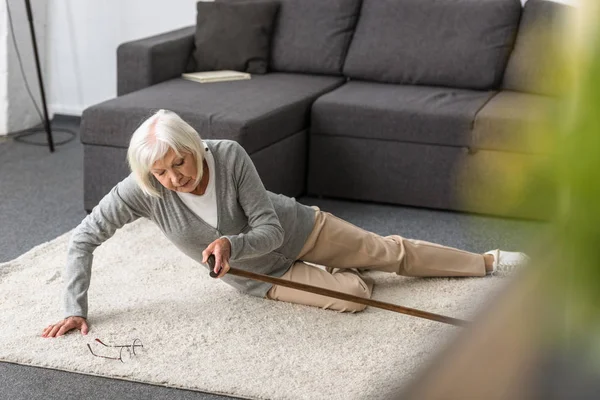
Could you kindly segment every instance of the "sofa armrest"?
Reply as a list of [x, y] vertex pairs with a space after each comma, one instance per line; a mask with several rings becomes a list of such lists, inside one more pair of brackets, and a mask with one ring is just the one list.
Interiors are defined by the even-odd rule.
[[179, 77], [185, 70], [194, 45], [195, 26], [191, 26], [158, 35], [124, 43], [117, 48], [117, 95], [119, 96], [145, 88], [163, 81]]

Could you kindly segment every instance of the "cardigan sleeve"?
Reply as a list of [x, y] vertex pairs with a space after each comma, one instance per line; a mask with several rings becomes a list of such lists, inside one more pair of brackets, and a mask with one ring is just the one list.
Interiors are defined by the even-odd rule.
[[236, 235], [221, 236], [228, 239], [231, 244], [231, 260], [240, 260], [258, 257], [268, 253], [280, 247], [284, 239], [284, 231], [266, 190], [251, 159], [243, 147], [235, 143], [235, 158], [234, 171], [238, 201], [247, 216], [250, 231]]
[[91, 278], [91, 270], [94, 250], [104, 242], [114, 235], [116, 230], [131, 222], [143, 216], [149, 216], [143, 199], [144, 195], [131, 174], [129, 176], [117, 184], [82, 221], [74, 230], [71, 235], [68, 247], [65, 274], [64, 311], [66, 316], [79, 316], [87, 318], [88, 306], [88, 298], [87, 294]]

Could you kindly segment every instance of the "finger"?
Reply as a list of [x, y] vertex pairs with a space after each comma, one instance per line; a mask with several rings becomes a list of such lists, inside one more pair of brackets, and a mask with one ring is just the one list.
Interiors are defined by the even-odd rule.
[[49, 331], [52, 329], [53, 325], [50, 325], [44, 329], [42, 335], [44, 337], [46, 337]]
[[67, 319], [62, 325], [58, 332], [57, 333], [57, 337], [63, 335], [73, 329], [78, 328], [79, 328], [78, 324], [75, 320], [71, 319]]
[[81, 332], [83, 335], [87, 335], [88, 333], [88, 325], [86, 321], [83, 321], [82, 323]]
[[56, 335], [56, 337], [59, 337], [63, 335], [67, 332], [71, 330], [72, 328], [73, 327], [69, 324], [64, 324], [58, 331]]
[[53, 324], [51, 325], [50, 325], [44, 329], [43, 334], [45, 336], [47, 336], [51, 331], [54, 327], [55, 325]]
[[229, 266], [229, 253], [225, 252], [224, 251], [221, 255], [221, 264]]
[[230, 269], [229, 265], [226, 262], [223, 266], [221, 273], [216, 277], [219, 278], [220, 278], [226, 274]]
[[203, 263], [207, 263], [208, 259], [208, 257], [214, 252], [212, 251], [213, 245], [211, 244], [202, 252], [203, 258]]
[[217, 276], [217, 278], [220, 278], [226, 274], [230, 269], [230, 268], [229, 264], [227, 260], [222, 259], [221, 269], [220, 270]]
[[222, 258], [220, 253], [214, 253], [215, 255], [215, 264], [214, 271], [217, 275], [218, 274], [221, 272], [222, 268]]
[[48, 333], [48, 337], [55, 337], [57, 332], [58, 332], [62, 325], [60, 322], [59, 324], [55, 324], [52, 328], [50, 332]]

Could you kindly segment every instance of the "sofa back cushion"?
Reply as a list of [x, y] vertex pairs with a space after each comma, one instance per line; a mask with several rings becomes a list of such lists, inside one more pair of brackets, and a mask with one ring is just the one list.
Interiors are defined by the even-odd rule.
[[344, 74], [352, 78], [393, 83], [431, 85], [473, 89], [491, 89], [499, 86], [517, 31], [522, 8], [519, 0], [363, 0], [361, 11], [353, 39], [350, 45], [343, 69]]
[[285, 72], [299, 72], [323, 74], [341, 75], [345, 55], [353, 33], [360, 8], [361, 0], [281, 0], [278, 15], [276, 19], [272, 41], [270, 69], [274, 71]]
[[191, 72], [200, 71], [229, 70], [242, 71], [257, 74], [267, 73], [268, 67], [271, 36], [279, 3], [275, 0], [263, 0], [259, 2], [213, 2], [201, 1], [197, 2], [197, 18], [194, 50], [187, 70]]
[[558, 63], [567, 43], [566, 34], [569, 28], [569, 23], [574, 11], [573, 7], [547, 0], [529, 0], [525, 5], [514, 49], [509, 59], [502, 85], [505, 89], [533, 94], [550, 95], [559, 95], [564, 91], [562, 73]]

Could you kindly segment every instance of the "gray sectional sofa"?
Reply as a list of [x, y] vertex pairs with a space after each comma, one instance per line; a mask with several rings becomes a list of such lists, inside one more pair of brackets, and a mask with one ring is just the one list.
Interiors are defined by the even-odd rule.
[[194, 26], [123, 44], [117, 49], [118, 97], [86, 109], [82, 115], [81, 138], [84, 145], [84, 206], [89, 212], [118, 180], [127, 176], [126, 149], [133, 130], [159, 107], [174, 110], [205, 138], [231, 139], [240, 143], [250, 154], [268, 190], [293, 196], [304, 194], [508, 216], [544, 218], [547, 211], [524, 207], [508, 211], [500, 206], [505, 182], [512, 178], [502, 166], [520, 164], [536, 157], [545, 157], [545, 148], [532, 132], [528, 137], [523, 127], [538, 123], [547, 111], [558, 105], [558, 93], [548, 64], [540, 62], [540, 39], [550, 40], [539, 32], [558, 28], [567, 6], [543, 0], [529, 0], [523, 9], [519, 0], [281, 0], [272, 40], [269, 72], [241, 81], [200, 84], [181, 79], [194, 46]]

